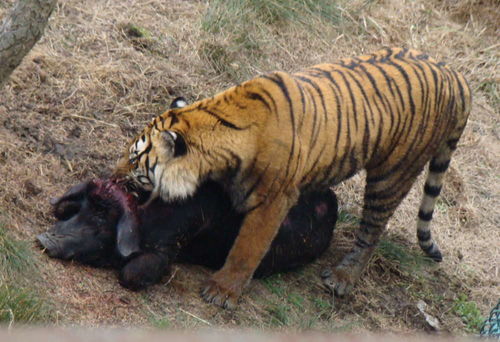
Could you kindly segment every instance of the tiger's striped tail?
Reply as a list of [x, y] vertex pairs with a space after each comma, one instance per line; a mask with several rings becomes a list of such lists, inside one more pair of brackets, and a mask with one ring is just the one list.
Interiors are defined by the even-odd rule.
[[417, 233], [418, 242], [425, 254], [437, 262], [442, 261], [442, 255], [437, 245], [432, 238], [430, 228], [430, 222], [432, 218], [436, 201], [442, 189], [444, 175], [449, 166], [453, 152], [454, 152], [466, 126], [471, 109], [472, 101], [471, 92], [466, 80], [459, 74], [452, 72], [451, 79], [455, 87], [454, 101], [449, 102], [449, 109], [456, 121], [454, 127], [429, 163], [429, 169], [426, 181], [424, 187], [424, 193], [418, 214]]
[[417, 232], [417, 236], [420, 248], [424, 251], [425, 254], [437, 262], [442, 262], [442, 255], [437, 245], [433, 240], [431, 235], [430, 224], [433, 214], [436, 201], [441, 191], [443, 182], [444, 175], [450, 164], [452, 153], [456, 148], [461, 132], [460, 130], [458, 137], [449, 139], [440, 149], [437, 155], [431, 159], [428, 173], [424, 188], [424, 193], [418, 214]]

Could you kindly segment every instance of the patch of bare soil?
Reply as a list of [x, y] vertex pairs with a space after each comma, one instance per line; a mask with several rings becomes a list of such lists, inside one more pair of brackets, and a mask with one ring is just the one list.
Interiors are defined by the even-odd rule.
[[[336, 189], [344, 212], [330, 250], [317, 262], [298, 271], [251, 283], [237, 311], [225, 311], [203, 302], [197, 294], [201, 284], [212, 272], [201, 267], [180, 265], [160, 284], [137, 294], [119, 287], [113, 270], [101, 270], [49, 259], [41, 254], [43, 283], [57, 313], [56, 325], [167, 327], [186, 329], [212, 327], [226, 328], [245, 327], [285, 330], [361, 331], [366, 330], [411, 333], [432, 331], [416, 306], [419, 300], [426, 301], [428, 313], [437, 318], [443, 331], [454, 334], [466, 334], [466, 325], [452, 309], [460, 293], [475, 303], [485, 316], [498, 300], [500, 255], [500, 181], [499, 67], [500, 59], [498, 1], [383, 0], [368, 3], [360, 1], [340, 2], [341, 20], [319, 34], [292, 27], [276, 33], [260, 52], [260, 60], [250, 69], [253, 74], [276, 69], [293, 71], [309, 65], [376, 50], [382, 46], [405, 46], [419, 49], [446, 62], [465, 74], [474, 92], [474, 105], [470, 121], [453, 160], [432, 225], [434, 235], [444, 255], [444, 261], [438, 265], [422, 261], [416, 242], [416, 216], [423, 185], [422, 177], [391, 220], [383, 248], [378, 251], [352, 295], [335, 300], [322, 288], [318, 274], [323, 267], [332, 265], [347, 249], [352, 240], [363, 192], [363, 176], [356, 176]], [[0, 213], [3, 223], [20, 238], [33, 241], [35, 235], [48, 229], [52, 222], [48, 199], [63, 193], [70, 185], [109, 173], [127, 142], [152, 117], [162, 112], [174, 97], [183, 95], [192, 101], [214, 93], [230, 85], [233, 78], [216, 73], [201, 52], [212, 40], [199, 26], [208, 4], [199, 1], [165, 0], [84, 1], [68, 0], [60, 2], [41, 41], [25, 59], [2, 90], [0, 100]], [[146, 30], [151, 35], [144, 41], [130, 35], [130, 23]], [[0, 6], [0, 16], [7, 9]]]

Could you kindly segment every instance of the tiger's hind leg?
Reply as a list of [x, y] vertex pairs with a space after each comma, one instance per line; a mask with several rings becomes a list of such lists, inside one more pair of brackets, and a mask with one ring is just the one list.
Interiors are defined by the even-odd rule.
[[437, 262], [442, 261], [442, 255], [437, 245], [433, 240], [431, 234], [430, 226], [436, 201], [440, 193], [442, 187], [444, 175], [449, 166], [452, 154], [456, 147], [462, 130], [459, 130], [456, 137], [449, 138], [444, 145], [439, 150], [438, 154], [430, 160], [428, 173], [424, 187], [424, 193], [418, 214], [417, 233], [418, 242], [420, 247], [424, 252], [428, 256]]
[[360, 276], [372, 255], [388, 221], [411, 188], [411, 187], [417, 176], [425, 164], [425, 159], [415, 164], [412, 170], [397, 171], [389, 174], [388, 176], [383, 176], [373, 171], [367, 171], [367, 183], [365, 188], [364, 203], [360, 227], [356, 232], [356, 238], [354, 246], [351, 250], [334, 269], [322, 271], [321, 275], [324, 285], [333, 293], [338, 296], [342, 296], [348, 293], [352, 288]]

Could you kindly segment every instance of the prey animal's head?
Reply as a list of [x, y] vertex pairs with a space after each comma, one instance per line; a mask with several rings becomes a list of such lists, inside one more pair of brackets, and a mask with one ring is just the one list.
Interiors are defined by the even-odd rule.
[[101, 266], [114, 263], [118, 260], [125, 260], [140, 252], [139, 219], [137, 210], [136, 199], [125, 192], [119, 184], [111, 180], [96, 179], [82, 183], [71, 188], [62, 196], [51, 201], [56, 221], [55, 225], [48, 231], [37, 236], [40, 245], [50, 257], [69, 260], [73, 259], [90, 265]]

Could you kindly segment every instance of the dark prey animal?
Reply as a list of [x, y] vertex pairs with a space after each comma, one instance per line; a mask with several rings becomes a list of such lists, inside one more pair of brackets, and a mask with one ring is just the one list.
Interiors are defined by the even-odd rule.
[[[119, 280], [121, 285], [132, 290], [139, 290], [158, 282], [167, 273], [172, 262], [186, 262], [205, 266], [216, 270], [222, 266], [242, 224], [243, 216], [233, 209], [229, 198], [219, 185], [210, 181], [202, 185], [194, 196], [186, 200], [168, 203], [158, 199], [144, 208], [138, 206], [138, 199], [123, 190], [120, 184], [110, 180], [97, 179], [74, 186], [61, 197], [52, 201], [56, 223], [49, 231], [37, 236], [38, 241], [50, 257], [76, 261], [99, 267], [111, 267], [119, 269]], [[333, 191], [327, 190], [301, 197], [296, 206], [292, 208], [281, 225], [278, 235], [254, 276], [261, 277], [288, 270], [307, 264], [321, 255], [329, 245], [337, 218], [337, 200]]]

